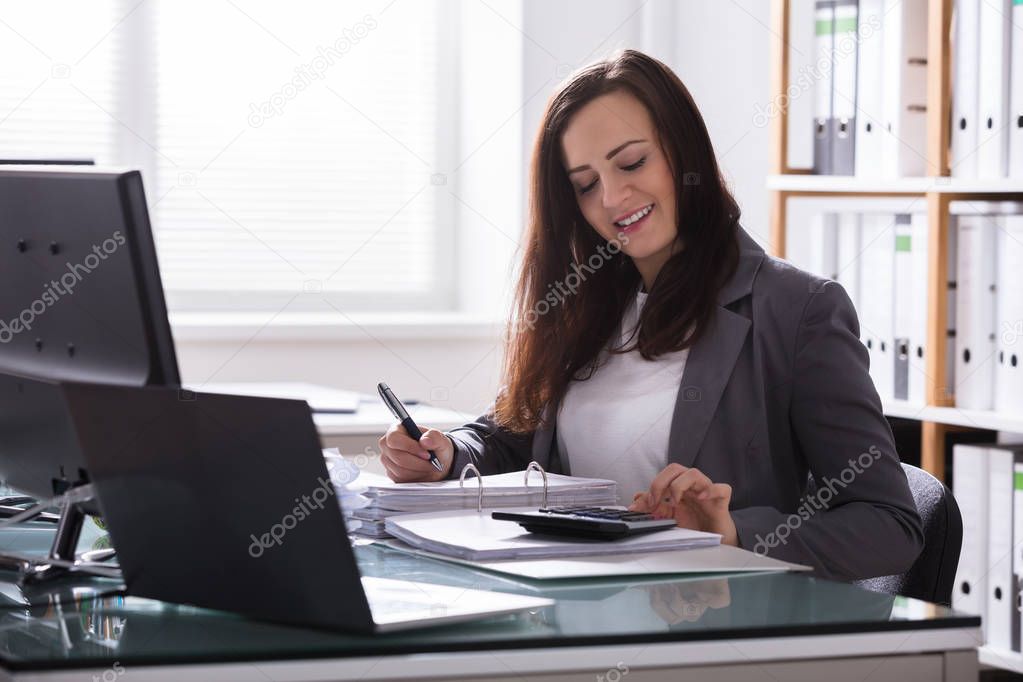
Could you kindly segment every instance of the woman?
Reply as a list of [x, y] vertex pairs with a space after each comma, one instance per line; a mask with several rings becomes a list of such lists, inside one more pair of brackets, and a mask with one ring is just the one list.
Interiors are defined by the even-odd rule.
[[[474, 462], [484, 474], [520, 470], [534, 459], [548, 471], [614, 479], [633, 508], [675, 518], [681, 526], [720, 533], [725, 543], [814, 567], [816, 575], [849, 580], [905, 572], [922, 549], [922, 527], [871, 379], [854, 309], [843, 288], [767, 255], [739, 225], [740, 213], [719, 172], [705, 124], [685, 86], [665, 65], [639, 52], [628, 50], [574, 74], [549, 101], [532, 157], [530, 218], [500, 392], [485, 416], [446, 434], [429, 428], [417, 443], [397, 424], [380, 439], [383, 465], [396, 482], [457, 477], [465, 463]], [[446, 470], [435, 472], [424, 450], [433, 448]], [[811, 474], [818, 492], [804, 500]]]

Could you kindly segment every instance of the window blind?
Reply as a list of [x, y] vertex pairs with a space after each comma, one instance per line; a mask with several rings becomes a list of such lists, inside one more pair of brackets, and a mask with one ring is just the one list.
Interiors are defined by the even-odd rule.
[[118, 35], [106, 35], [118, 19], [116, 2], [108, 0], [97, 0], [88, 4], [69, 2], [47, 3], [22, 2], [5, 3], [0, 21], [0, 159], [92, 158], [98, 163], [115, 163], [118, 159], [117, 117], [119, 108], [117, 85], [118, 65], [123, 57], [123, 44]]
[[402, 3], [399, 9], [375, 3], [159, 2], [155, 22], [156, 138], [158, 142], [152, 200], [165, 286], [176, 298], [178, 308], [297, 306], [329, 295], [350, 310], [443, 303], [446, 278], [435, 256], [445, 236], [441, 218], [447, 195], [436, 176], [444, 137], [439, 118], [453, 110], [453, 102], [441, 101], [445, 95], [439, 2]]
[[345, 311], [447, 308], [453, 304], [451, 253], [453, 209], [445, 174], [456, 145], [453, 25], [441, 0], [408, 3], [304, 1], [287, 5], [260, 0], [227, 0], [212, 3], [189, 0], [107, 0], [80, 5], [21, 2], [7, 7], [0, 19], [0, 74], [0, 156], [79, 156], [143, 169], [165, 290], [171, 310], [330, 310], [324, 300]]

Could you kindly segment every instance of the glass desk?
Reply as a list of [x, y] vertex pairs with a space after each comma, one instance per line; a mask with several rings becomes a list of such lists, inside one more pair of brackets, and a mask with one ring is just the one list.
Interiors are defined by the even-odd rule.
[[[522, 581], [366, 544], [356, 549], [363, 574], [550, 597], [558, 603], [533, 612], [469, 623], [386, 635], [360, 636], [250, 620], [236, 615], [115, 594], [116, 581], [85, 579], [43, 588], [19, 587], [9, 573], [0, 575], [0, 679], [65, 680], [200, 680], [480, 679], [495, 680], [597, 680], [637, 682], [673, 678], [728, 680], [948, 680], [976, 680], [979, 619], [933, 605], [796, 574], [767, 574], [702, 577], [664, 576], [619, 580]], [[45, 553], [53, 527], [37, 524], [18, 530], [0, 530], [0, 549]], [[84, 546], [103, 546], [103, 533], [94, 527], [83, 536]], [[295, 566], [295, 579], [301, 579], [301, 566]]]

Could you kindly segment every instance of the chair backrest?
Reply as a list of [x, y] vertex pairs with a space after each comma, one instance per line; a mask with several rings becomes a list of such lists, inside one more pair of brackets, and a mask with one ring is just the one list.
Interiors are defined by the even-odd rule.
[[[963, 530], [961, 513], [952, 493], [941, 481], [918, 467], [902, 463], [912, 495], [922, 522], [924, 534], [924, 549], [907, 572], [855, 581], [853, 583], [875, 591], [905, 596], [942, 604], [950, 605], [962, 543]], [[811, 476], [810, 489], [815, 487]]]

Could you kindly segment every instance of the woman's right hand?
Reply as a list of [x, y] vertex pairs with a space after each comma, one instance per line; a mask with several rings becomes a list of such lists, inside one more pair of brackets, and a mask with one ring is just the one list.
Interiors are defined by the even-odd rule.
[[[440, 481], [446, 477], [451, 468], [454, 455], [454, 445], [444, 433], [435, 429], [421, 429], [422, 437], [418, 442], [409, 436], [403, 425], [399, 422], [391, 426], [378, 442], [381, 450], [381, 461], [389, 477], [396, 482]], [[443, 467], [439, 472], [431, 463], [427, 449], [432, 449]]]

